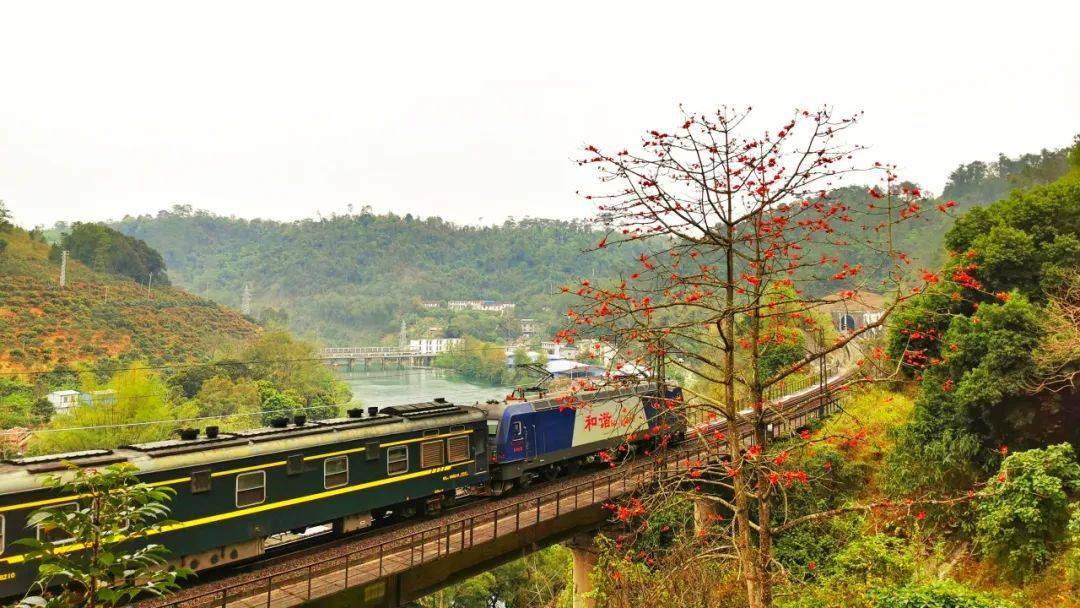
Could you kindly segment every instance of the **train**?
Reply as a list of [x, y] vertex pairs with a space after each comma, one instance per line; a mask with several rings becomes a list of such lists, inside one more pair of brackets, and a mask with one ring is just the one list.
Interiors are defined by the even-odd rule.
[[197, 571], [258, 558], [274, 548], [314, 533], [349, 534], [393, 521], [439, 512], [470, 496], [498, 495], [528, 486], [535, 480], [572, 472], [586, 464], [600, 460], [605, 451], [655, 447], [665, 438], [685, 432], [666, 404], [680, 397], [680, 389], [644, 383], [625, 387], [581, 393], [571, 403], [564, 397], [549, 395], [460, 406], [441, 398], [418, 404], [349, 410], [349, 417], [310, 421], [297, 418], [290, 424], [230, 432], [219, 432], [82, 452], [11, 458], [0, 461], [0, 597], [20, 596], [34, 581], [37, 566], [25, 559], [24, 548], [12, 541], [31, 535], [57, 543], [77, 543], [76, 539], [59, 537], [56, 530], [27, 527], [28, 517], [40, 507], [63, 508], [78, 504], [78, 498], [41, 486], [45, 475], [65, 474], [70, 465], [88, 469], [126, 461], [137, 468], [140, 482], [173, 488], [168, 529], [152, 538], [169, 548], [174, 563]]

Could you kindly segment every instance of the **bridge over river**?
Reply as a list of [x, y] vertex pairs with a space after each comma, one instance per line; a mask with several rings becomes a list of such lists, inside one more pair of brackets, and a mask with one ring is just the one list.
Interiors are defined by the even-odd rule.
[[[473, 575], [555, 543], [570, 541], [573, 550], [575, 606], [586, 606], [589, 602], [581, 596], [592, 589], [588, 574], [596, 560], [590, 536], [603, 526], [610, 515], [602, 506], [606, 501], [645, 489], [669, 476], [684, 476], [689, 463], [701, 459], [715, 462], [726, 453], [723, 445], [714, 444], [706, 447], [692, 441], [692, 446], [674, 449], [661, 459], [640, 459], [613, 469], [605, 469], [536, 487], [530, 491], [487, 501], [405, 528], [392, 528], [339, 543], [242, 574], [186, 589], [170, 596], [141, 602], [135, 608], [288, 608], [302, 605], [320, 608], [354, 607], [367, 608], [397, 608]], [[789, 434], [813, 420], [838, 410], [837, 393], [832, 388], [846, 377], [841, 373], [823, 386], [817, 384], [776, 400], [780, 414], [774, 415], [772, 425], [775, 434]], [[708, 521], [716, 506], [703, 497], [696, 508], [698, 522]], [[743, 441], [748, 446], [753, 438], [747, 433]]]
[[320, 350], [318, 356], [328, 364], [336, 366], [345, 366], [351, 370], [356, 363], [366, 369], [374, 363], [383, 365], [392, 364], [407, 366], [430, 366], [437, 355], [443, 351], [427, 350], [405, 346], [395, 346], [393, 347], [333, 347]]

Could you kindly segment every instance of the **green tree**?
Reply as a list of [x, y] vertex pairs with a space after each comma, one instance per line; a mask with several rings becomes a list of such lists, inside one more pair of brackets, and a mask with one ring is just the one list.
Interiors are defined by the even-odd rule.
[[1007, 571], [1019, 578], [1028, 576], [1050, 561], [1055, 552], [1069, 540], [1070, 501], [1080, 496], [1080, 465], [1071, 444], [1059, 444], [1009, 455], [1002, 464], [998, 476], [992, 478], [978, 500], [976, 508], [976, 541], [981, 552], [1006, 567]]
[[236, 417], [231, 422], [241, 427], [251, 427], [256, 420], [252, 415], [260, 412], [262, 403], [257, 382], [248, 378], [241, 378], [235, 381], [226, 376], [215, 376], [203, 383], [193, 400], [199, 417]]
[[60, 246], [50, 254], [50, 258], [59, 258], [59, 250], [68, 250], [71, 256], [96, 270], [118, 274], [139, 282], [146, 282], [153, 275], [153, 282], [160, 285], [168, 285], [169, 281], [162, 256], [143, 241], [123, 234], [103, 224], [83, 223], [74, 223], [69, 233], [63, 235]]
[[100, 448], [112, 448], [121, 445], [166, 439], [177, 425], [172, 421], [191, 417], [195, 410], [186, 406], [176, 407], [171, 400], [167, 384], [153, 371], [137, 363], [119, 372], [107, 383], [100, 385], [92, 375], [86, 374], [83, 379], [83, 392], [88, 394], [90, 402], [80, 404], [67, 413], [53, 417], [49, 426], [37, 435], [32, 447], [35, 452], [54, 453]]
[[1038, 445], [1046, 438], [1076, 431], [1067, 425], [1067, 411], [1054, 406], [1054, 400], [1047, 401], [1029, 394], [1026, 381], [1035, 368], [1033, 353], [1039, 343], [1041, 327], [1038, 308], [1021, 295], [1014, 295], [1005, 303], [980, 306], [977, 316], [955, 316], [941, 340], [948, 352], [942, 363], [925, 370], [912, 420], [897, 432], [898, 447], [889, 456], [892, 472], [889, 481], [895, 491], [904, 494], [918, 490], [946, 493], [967, 488], [988, 474], [998, 464], [997, 447], [1009, 444]]
[[[168, 503], [174, 493], [171, 488], [153, 486], [139, 482], [135, 475], [137, 468], [130, 464], [118, 463], [99, 469], [84, 469], [72, 465], [69, 475], [51, 475], [44, 480], [45, 486], [66, 494], [80, 497], [74, 509], [46, 507], [33, 512], [26, 523], [28, 528], [39, 526], [50, 531], [45, 539], [28, 538], [15, 541], [28, 548], [27, 559], [38, 564], [38, 576], [28, 593], [18, 604], [25, 608], [55, 608], [81, 606], [91, 608], [124, 605], [141, 594], [161, 595], [178, 589], [177, 579], [190, 575], [189, 569], [171, 567], [167, 560], [168, 551], [163, 545], [142, 542], [167, 525]], [[49, 538], [75, 539], [62, 543]]]
[[[439, 354], [434, 361], [434, 366], [452, 370], [464, 378], [493, 385], [503, 385], [512, 382], [512, 372], [507, 369], [505, 348], [500, 345], [486, 342], [470, 337], [465, 337], [462, 341], [447, 351]], [[523, 358], [528, 358], [522, 353]]]
[[11, 215], [4, 202], [1, 198], [0, 201], [0, 230], [4, 231], [9, 230], [12, 226], [11, 221]]
[[333, 371], [318, 358], [315, 346], [307, 342], [295, 339], [284, 330], [266, 331], [257, 337], [240, 353], [240, 359], [247, 362], [252, 380], [266, 380], [280, 392], [292, 391], [291, 395], [302, 407], [315, 408], [307, 412], [310, 418], [331, 417], [337, 415], [338, 406], [349, 402], [352, 397], [346, 385], [335, 377]]
[[485, 572], [455, 585], [450, 586], [423, 598], [417, 603], [423, 608], [488, 608], [492, 605], [491, 601], [493, 589], [496, 585], [496, 575], [491, 572]]

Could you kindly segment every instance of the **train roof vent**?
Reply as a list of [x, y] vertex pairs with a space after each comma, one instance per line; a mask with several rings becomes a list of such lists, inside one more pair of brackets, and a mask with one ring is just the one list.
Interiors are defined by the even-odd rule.
[[74, 461], [82, 459], [112, 455], [114, 451], [107, 449], [92, 449], [81, 451], [19, 458], [5, 459], [3, 461], [10, 464], [22, 466], [64, 461]]
[[460, 407], [451, 403], [445, 402], [430, 402], [416, 404], [392, 406], [380, 409], [380, 412], [402, 417], [411, 420], [438, 416], [455, 413], [461, 411]]
[[200, 446], [204, 447], [208, 444], [214, 444], [237, 438], [233, 433], [221, 433], [216, 437], [202, 437], [190, 440], [178, 439], [172, 439], [121, 446], [125, 448], [143, 452], [151, 452], [191, 446]]

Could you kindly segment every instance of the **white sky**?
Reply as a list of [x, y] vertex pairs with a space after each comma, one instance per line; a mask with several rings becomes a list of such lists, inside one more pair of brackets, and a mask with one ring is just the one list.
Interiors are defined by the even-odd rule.
[[635, 142], [640, 130], [677, 126], [679, 102], [694, 110], [751, 103], [774, 125], [794, 106], [826, 104], [867, 113], [856, 140], [873, 147], [873, 158], [898, 162], [905, 176], [939, 192], [946, 174], [960, 162], [1067, 145], [1080, 126], [1080, 2], [860, 2], [611, 2], [281, 2], [58, 2], [9, 0], [0, 5], [0, 193], [21, 225], [110, 218], [152, 212], [180, 201], [230, 216], [294, 218], [344, 211], [346, 204], [489, 224], [509, 216], [572, 217], [590, 212], [574, 191], [590, 183], [590, 173], [571, 163], [584, 143], [621, 147]]

